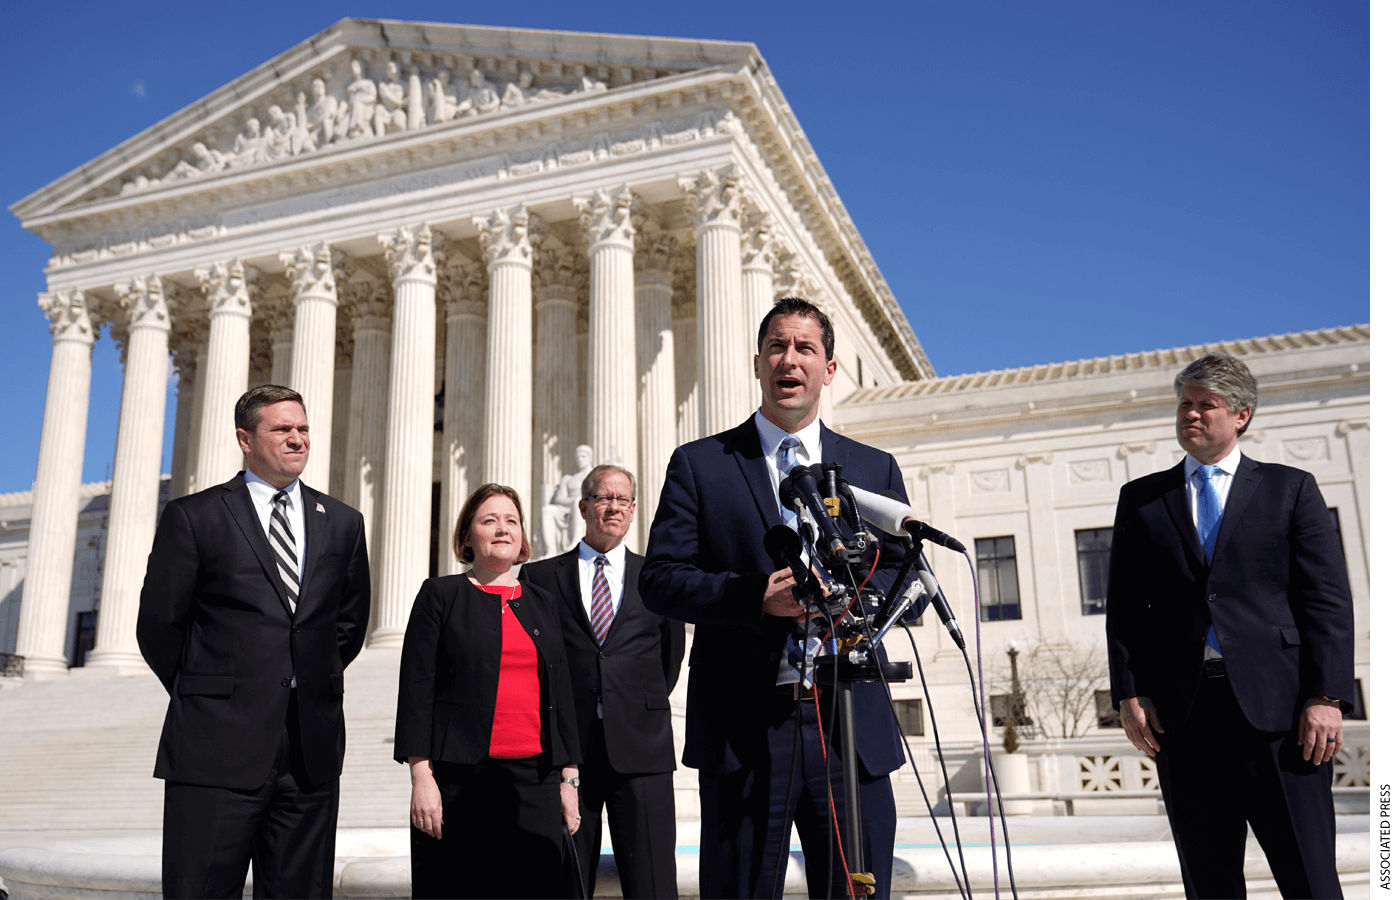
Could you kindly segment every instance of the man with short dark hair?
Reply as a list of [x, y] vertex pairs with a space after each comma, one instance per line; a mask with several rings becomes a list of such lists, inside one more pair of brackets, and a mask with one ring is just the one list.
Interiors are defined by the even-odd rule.
[[[652, 611], [696, 624], [691, 656], [684, 764], [699, 769], [701, 810], [700, 889], [701, 897], [781, 897], [793, 824], [800, 833], [811, 897], [846, 896], [847, 885], [840, 857], [828, 853], [834, 825], [844, 825], [844, 780], [839, 759], [823, 750], [834, 737], [818, 730], [817, 714], [830, 705], [811, 684], [811, 664], [818, 637], [807, 634], [805, 605], [795, 596], [791, 569], [777, 569], [764, 549], [764, 533], [776, 526], [796, 527], [780, 508], [777, 489], [794, 465], [837, 463], [849, 483], [877, 493], [889, 489], [904, 497], [903, 479], [893, 456], [831, 432], [818, 420], [819, 395], [835, 376], [834, 335], [829, 319], [808, 300], [787, 298], [777, 302], [759, 325], [754, 371], [763, 395], [759, 411], [736, 428], [680, 447], [672, 456], [651, 531], [641, 585], [642, 597]], [[896, 721], [880, 683], [855, 685], [856, 729], [865, 858], [875, 877], [876, 896], [889, 897], [896, 816], [889, 774], [904, 763]], [[887, 541], [872, 585], [887, 590], [902, 553]], [[857, 837], [843, 834], [847, 847]]]
[[235, 407], [236, 436], [249, 467], [228, 482], [170, 502], [161, 515], [140, 600], [136, 635], [144, 658], [171, 695], [154, 774], [166, 781], [161, 886], [165, 897], [241, 897], [251, 859], [255, 897], [331, 897], [339, 779], [345, 744], [343, 711], [344, 671], [364, 644], [371, 586], [361, 514], [299, 481], [311, 442], [302, 397], [288, 388], [266, 384], [246, 392]]
[[1106, 622], [1113, 699], [1128, 737], [1138, 749], [1155, 758], [1188, 898], [1245, 897], [1243, 865], [1247, 821], [1264, 850], [1284, 897], [1341, 897], [1335, 858], [1335, 819], [1331, 793], [1332, 760], [1342, 743], [1342, 715], [1353, 695], [1353, 612], [1341, 546], [1330, 512], [1312, 474], [1282, 465], [1259, 463], [1241, 455], [1237, 440], [1251, 423], [1258, 400], [1257, 383], [1243, 362], [1216, 352], [1192, 362], [1176, 377], [1178, 442], [1188, 455], [1173, 468], [1130, 482], [1121, 490], [1112, 543]]
[[623, 546], [635, 512], [635, 480], [629, 471], [609, 464], [592, 468], [582, 481], [578, 507], [586, 527], [583, 539], [570, 551], [522, 567], [519, 580], [542, 586], [556, 595], [569, 661], [583, 756], [579, 797], [582, 822], [575, 837], [587, 868], [587, 896], [593, 896], [601, 850], [601, 816], [606, 806], [613, 850], [624, 898], [676, 898], [674, 774], [675, 762], [669, 695], [678, 680], [684, 649], [684, 625], [646, 610], [636, 589], [643, 558]]

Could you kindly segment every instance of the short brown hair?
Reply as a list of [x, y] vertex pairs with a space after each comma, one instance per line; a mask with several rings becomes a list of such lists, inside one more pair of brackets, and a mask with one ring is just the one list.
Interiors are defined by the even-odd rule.
[[265, 384], [253, 388], [244, 393], [235, 404], [235, 429], [251, 432], [255, 430], [262, 417], [262, 409], [273, 404], [290, 400], [296, 401], [302, 408], [305, 415], [306, 408], [302, 396], [296, 391], [284, 386], [271, 384]]
[[493, 483], [487, 483], [482, 485], [470, 496], [459, 515], [454, 531], [453, 546], [456, 558], [464, 564], [473, 563], [474, 555], [468, 536], [471, 524], [477, 512], [487, 499], [496, 496], [505, 496], [512, 500], [519, 516], [521, 528], [521, 551], [514, 564], [521, 564], [529, 560], [530, 553], [528, 530], [519, 495], [513, 488]]
[[834, 358], [834, 329], [828, 316], [814, 304], [800, 297], [787, 297], [776, 300], [759, 325], [757, 340], [758, 354], [762, 354], [764, 349], [763, 345], [771, 321], [776, 317], [789, 315], [813, 319], [818, 324], [827, 362]]
[[1218, 394], [1226, 400], [1230, 413], [1236, 413], [1247, 407], [1250, 411], [1250, 418], [1236, 435], [1243, 435], [1252, 421], [1258, 402], [1258, 388], [1256, 380], [1245, 363], [1229, 354], [1214, 352], [1194, 360], [1176, 376], [1174, 383], [1175, 394], [1180, 398], [1187, 384], [1191, 383], [1202, 389]]

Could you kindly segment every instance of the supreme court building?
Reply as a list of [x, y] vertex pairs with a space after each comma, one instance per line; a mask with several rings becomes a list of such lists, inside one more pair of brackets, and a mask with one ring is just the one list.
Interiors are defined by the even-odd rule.
[[[30, 497], [21, 600], [13, 648], [30, 675], [62, 674], [72, 658], [74, 563], [96, 519], [81, 479], [93, 342], [104, 337], [119, 342], [125, 371], [109, 502], [100, 509], [100, 565], [92, 565], [100, 607], [85, 664], [119, 671], [142, 667], [133, 626], [160, 501], [227, 481], [242, 465], [231, 427], [233, 402], [252, 384], [285, 383], [304, 395], [314, 440], [304, 479], [364, 511], [376, 588], [369, 646], [395, 646], [423, 578], [461, 570], [450, 549], [451, 526], [471, 489], [488, 480], [516, 487], [532, 524], [581, 443], [637, 473], [639, 505], [632, 543], [641, 550], [667, 461], [677, 443], [734, 426], [758, 405], [751, 363], [756, 324], [775, 297], [799, 293], [824, 307], [839, 332], [837, 398], [861, 386], [923, 379], [935, 374], [761, 56], [752, 44], [345, 19], [12, 206], [24, 226], [54, 246], [40, 305], [51, 326], [53, 349], [37, 473]], [[175, 458], [163, 489], [161, 439], [166, 415], [175, 416]], [[179, 379], [177, 407], [165, 408], [171, 363]]]

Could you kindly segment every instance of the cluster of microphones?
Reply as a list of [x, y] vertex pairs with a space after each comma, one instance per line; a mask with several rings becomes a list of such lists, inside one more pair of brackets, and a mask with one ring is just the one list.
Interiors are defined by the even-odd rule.
[[[793, 467], [779, 486], [779, 500], [800, 519], [799, 532], [781, 524], [767, 531], [763, 544], [776, 565], [791, 568], [795, 581], [795, 594], [836, 621], [851, 603], [857, 586], [850, 574], [863, 562], [867, 552], [880, 544], [871, 526], [906, 544], [913, 557], [902, 569], [889, 594], [899, 600], [881, 604], [871, 625], [870, 649], [878, 647], [885, 634], [920, 597], [926, 595], [960, 650], [966, 645], [948, 603], [921, 550], [920, 542], [926, 540], [964, 554], [965, 546], [955, 538], [915, 518], [914, 511], [890, 490], [881, 495], [851, 485], [842, 478], [840, 465], [829, 464]], [[916, 577], [903, 584], [911, 570]]]

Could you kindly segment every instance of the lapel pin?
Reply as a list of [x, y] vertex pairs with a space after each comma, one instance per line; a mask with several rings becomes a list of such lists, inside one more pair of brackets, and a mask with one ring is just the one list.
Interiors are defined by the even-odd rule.
[[325, 514], [326, 511], [323, 505], [319, 501], [316, 504], [316, 511], [321, 514]]

